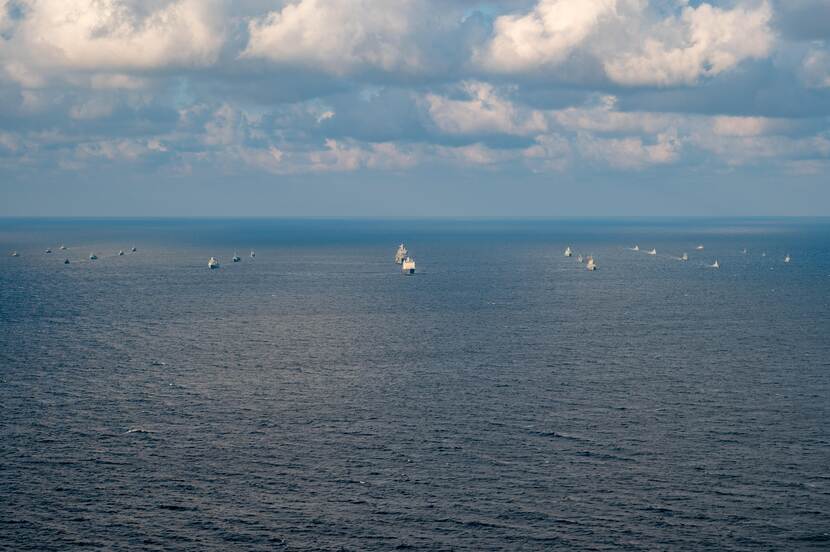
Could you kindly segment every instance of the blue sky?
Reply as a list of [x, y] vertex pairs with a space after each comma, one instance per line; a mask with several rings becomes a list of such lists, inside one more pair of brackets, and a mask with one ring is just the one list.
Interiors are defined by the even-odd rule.
[[830, 215], [830, 0], [506, 0], [502, 1], [444, 0], [0, 0], [0, 216], [37, 215], [82, 216], [347, 216]]

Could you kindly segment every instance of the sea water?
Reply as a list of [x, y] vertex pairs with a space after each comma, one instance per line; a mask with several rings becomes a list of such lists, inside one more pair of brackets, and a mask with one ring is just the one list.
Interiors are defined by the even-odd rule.
[[[389, 550], [399, 548], [434, 550], [661, 549], [684, 550], [826, 549], [830, 544], [830, 225], [828, 219], [427, 220], [100, 220], [2, 219], [0, 226], [0, 548], [11, 550]], [[401, 241], [417, 261], [418, 273], [404, 276], [392, 258]], [[600, 269], [589, 273], [575, 256], [592, 254]], [[208, 270], [210, 256], [218, 257], [221, 268]]]

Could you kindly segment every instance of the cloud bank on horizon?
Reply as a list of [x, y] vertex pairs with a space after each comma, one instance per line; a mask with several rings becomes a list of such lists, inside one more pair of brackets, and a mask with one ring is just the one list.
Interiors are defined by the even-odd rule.
[[717, 175], [744, 170], [773, 171], [794, 179], [827, 174], [830, 163], [830, 0], [456, 0], [268, 0], [0, 0], [0, 174], [20, 179], [51, 173], [91, 174], [112, 168], [174, 178], [198, 173], [283, 175], [427, 170], [448, 167], [512, 174], [633, 174], [656, 170], [697, 170]]

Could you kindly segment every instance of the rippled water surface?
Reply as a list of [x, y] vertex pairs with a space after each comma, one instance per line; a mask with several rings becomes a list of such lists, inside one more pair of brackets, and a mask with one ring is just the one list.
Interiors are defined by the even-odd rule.
[[[670, 221], [336, 221], [330, 220], [110, 221], [2, 220], [0, 229], [0, 547], [10, 550], [92, 549], [203, 550], [469, 550], [624, 549], [821, 550], [830, 544], [830, 220], [674, 220]], [[406, 241], [418, 264], [418, 274], [405, 277], [391, 261], [398, 242]], [[591, 273], [561, 253], [567, 245], [596, 258], [601, 270]], [[659, 253], [654, 257], [626, 249], [636, 243]], [[208, 271], [209, 256], [218, 256], [223, 267]]]

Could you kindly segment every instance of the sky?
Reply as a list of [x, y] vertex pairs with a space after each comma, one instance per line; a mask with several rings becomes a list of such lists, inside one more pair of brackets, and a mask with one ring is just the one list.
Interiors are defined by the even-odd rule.
[[830, 0], [0, 0], [0, 216], [706, 216], [830, 216]]

